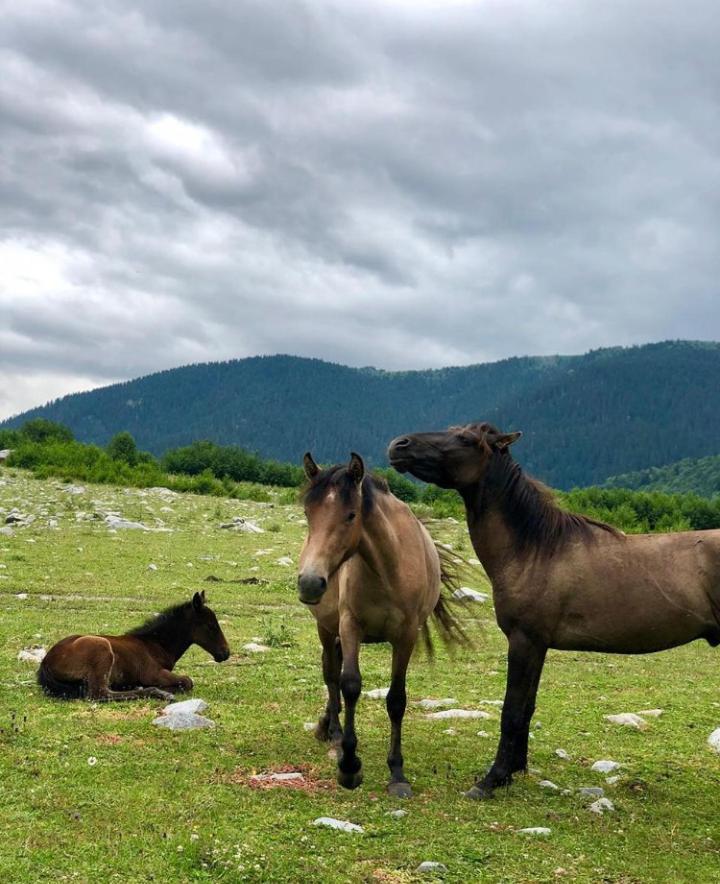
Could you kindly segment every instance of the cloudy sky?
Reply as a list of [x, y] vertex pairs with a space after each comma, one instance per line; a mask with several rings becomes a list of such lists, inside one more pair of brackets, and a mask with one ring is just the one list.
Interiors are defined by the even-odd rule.
[[720, 17], [716, 0], [367, 0], [342, 2], [263, 0], [117, 0], [0, 0], [0, 418], [61, 394], [192, 362], [280, 352], [316, 356], [353, 365], [406, 368], [477, 362], [518, 354], [577, 353], [592, 347], [673, 338], [720, 339]]

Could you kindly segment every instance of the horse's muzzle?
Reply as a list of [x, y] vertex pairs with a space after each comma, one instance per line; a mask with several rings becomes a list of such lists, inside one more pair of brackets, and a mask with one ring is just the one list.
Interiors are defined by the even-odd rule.
[[327, 578], [313, 573], [301, 573], [298, 577], [298, 592], [300, 601], [308, 605], [317, 605], [327, 589]]
[[215, 662], [222, 662], [226, 660], [230, 657], [230, 651], [228, 647], [226, 649], [214, 655]]

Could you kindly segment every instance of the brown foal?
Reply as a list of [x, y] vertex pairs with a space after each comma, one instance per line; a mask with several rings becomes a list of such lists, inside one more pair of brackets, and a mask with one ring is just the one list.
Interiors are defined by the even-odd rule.
[[[362, 685], [358, 654], [362, 643], [389, 642], [392, 647], [392, 675], [386, 703], [391, 725], [391, 739], [387, 761], [390, 771], [389, 794], [406, 798], [413, 794], [405, 775], [401, 744], [402, 723], [406, 706], [406, 670], [421, 630], [428, 637], [427, 618], [433, 615], [445, 640], [463, 641], [464, 635], [446, 606], [440, 589], [445, 576], [438, 552], [431, 537], [406, 504], [392, 495], [383, 479], [367, 475], [360, 455], [352, 454], [349, 464], [320, 471], [309, 452], [303, 460], [309, 484], [303, 500], [309, 529], [299, 561], [298, 587], [300, 600], [309, 606], [315, 618], [322, 647], [323, 673], [328, 692], [327, 707], [316, 728], [316, 736], [339, 747], [338, 783], [352, 790], [362, 783], [361, 761], [356, 752], [355, 712]], [[340, 726], [341, 692], [345, 702], [345, 729]]]
[[189, 676], [175, 675], [172, 670], [177, 662], [192, 644], [197, 644], [220, 662], [226, 660], [230, 654], [227, 642], [214, 612], [206, 605], [204, 592], [194, 594], [191, 601], [171, 607], [139, 627], [119, 636], [101, 635], [71, 635], [56, 643], [43, 659], [38, 674], [39, 683], [47, 694], [64, 699], [85, 697], [94, 701], [127, 700], [150, 697], [172, 699], [173, 692], [192, 691], [193, 683]]

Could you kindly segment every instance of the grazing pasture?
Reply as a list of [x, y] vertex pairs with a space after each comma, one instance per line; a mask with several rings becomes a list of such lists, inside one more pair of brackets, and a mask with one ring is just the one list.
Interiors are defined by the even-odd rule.
[[[384, 701], [361, 697], [357, 731], [365, 764], [365, 784], [352, 793], [335, 785], [335, 761], [304, 726], [316, 722], [325, 702], [315, 621], [296, 599], [296, 566], [305, 528], [301, 509], [278, 492], [273, 504], [104, 486], [75, 487], [6, 469], [0, 475], [0, 526], [13, 506], [33, 519], [0, 536], [0, 874], [2, 882], [75, 881], [336, 881], [340, 882], [481, 881], [685, 882], [717, 880], [720, 870], [720, 757], [707, 746], [708, 735], [720, 725], [720, 655], [701, 642], [661, 654], [635, 658], [551, 651], [539, 695], [530, 749], [531, 771], [490, 801], [475, 803], [460, 795], [476, 773], [490, 765], [498, 736], [499, 708], [504, 689], [506, 641], [494, 623], [491, 602], [475, 603], [466, 611], [477, 648], [457, 650], [453, 660], [438, 641], [434, 666], [419, 652], [409, 671], [404, 741], [415, 798], [404, 802], [385, 794], [387, 721]], [[219, 618], [233, 655], [220, 665], [193, 647], [181, 661], [215, 728], [177, 733], [151, 724], [165, 703], [143, 700], [116, 705], [44, 698], [35, 682], [36, 664], [18, 660], [19, 653], [74, 632], [123, 632], [158, 610], [203, 588]], [[391, 658], [387, 646], [371, 645], [361, 649], [364, 689], [388, 687]], [[465, 525], [441, 519], [430, 525], [436, 537], [468, 558], [473, 556]], [[452, 707], [489, 713], [490, 718], [431, 718], [417, 700], [454, 697]], [[605, 716], [662, 709], [642, 730], [606, 720]], [[595, 814], [589, 808], [599, 797], [578, 790], [601, 787], [615, 809]], [[355, 823], [362, 832], [312, 826], [322, 816]], [[607, 775], [591, 769], [597, 760], [615, 760], [621, 767]], [[489, 590], [478, 570], [463, 581], [473, 589]], [[425, 861], [444, 864], [446, 871], [416, 872]], [[519, 832], [535, 826], [551, 829], [546, 837]], [[273, 780], [272, 772], [297, 775]]]

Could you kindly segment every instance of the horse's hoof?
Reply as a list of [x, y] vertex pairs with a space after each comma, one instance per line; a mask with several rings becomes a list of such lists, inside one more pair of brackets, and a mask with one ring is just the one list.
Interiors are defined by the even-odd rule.
[[363, 783], [363, 775], [361, 771], [351, 774], [340, 772], [338, 775], [338, 783], [344, 788], [351, 790], [358, 788]]
[[411, 798], [413, 794], [412, 788], [408, 782], [400, 782], [396, 781], [388, 784], [387, 791], [390, 796], [397, 798], [404, 799]]
[[479, 785], [476, 784], [467, 791], [463, 793], [465, 797], [475, 801], [486, 800], [493, 798], [493, 790], [485, 786]]
[[173, 694], [169, 692], [158, 689], [154, 696], [166, 702], [172, 702], [175, 698]]
[[315, 739], [321, 742], [327, 742], [329, 739], [329, 724], [320, 720], [313, 731]]

